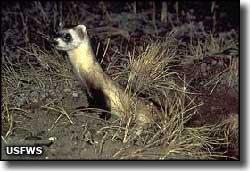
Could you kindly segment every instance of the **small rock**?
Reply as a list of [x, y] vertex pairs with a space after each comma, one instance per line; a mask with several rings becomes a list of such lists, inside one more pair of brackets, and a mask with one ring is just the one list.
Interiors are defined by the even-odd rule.
[[72, 95], [75, 99], [76, 98], [80, 95], [78, 93], [74, 92], [73, 91]]
[[16, 96], [18, 97], [15, 99], [16, 106], [19, 107], [23, 106], [26, 102], [26, 98], [24, 97], [20, 97]]
[[37, 103], [39, 100], [39, 96], [40, 96], [38, 92], [36, 91], [34, 91], [30, 93], [30, 101], [33, 103]]
[[211, 66], [212, 65], [216, 65], [217, 63], [217, 61], [216, 60], [212, 60]]
[[49, 139], [48, 140], [52, 142], [53, 142], [58, 139], [55, 137], [49, 137]]
[[65, 88], [63, 91], [66, 93], [70, 92], [72, 90], [68, 88]]

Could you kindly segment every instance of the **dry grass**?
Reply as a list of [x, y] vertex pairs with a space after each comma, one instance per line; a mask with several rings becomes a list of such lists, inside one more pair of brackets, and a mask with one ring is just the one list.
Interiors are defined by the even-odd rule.
[[[174, 35], [164, 34], [165, 41], [158, 41], [156, 22], [156, 10], [153, 16], [153, 30], [147, 29], [143, 31], [154, 37], [139, 47], [135, 46], [133, 51], [124, 50], [124, 43], [117, 43], [112, 37], [108, 39], [103, 57], [111, 59], [104, 70], [116, 81], [122, 82], [126, 91], [134, 103], [123, 102], [126, 118], [107, 121], [108, 125], [97, 131], [105, 134], [102, 141], [107, 140], [122, 142], [123, 146], [113, 154], [112, 159], [155, 159], [159, 160], [180, 159], [218, 159], [227, 157], [225, 153], [227, 149], [223, 150], [217, 149], [221, 147], [238, 146], [238, 122], [237, 115], [232, 115], [216, 125], [207, 124], [200, 127], [195, 127], [188, 122], [196, 113], [201, 103], [197, 103], [196, 99], [189, 90], [188, 80], [180, 80], [178, 73], [170, 69], [177, 63], [191, 63], [196, 60], [202, 60], [204, 56], [215, 54], [229, 48], [238, 49], [238, 38], [230, 35], [217, 36], [203, 32], [198, 36], [193, 29], [190, 43], [180, 49], [180, 42]], [[59, 20], [71, 21], [67, 24], [74, 24], [84, 21], [92, 27], [96, 25], [92, 21], [99, 20], [98, 15], [92, 15], [86, 14], [87, 8], [85, 4], [78, 4], [81, 11], [75, 12], [76, 2], [56, 3], [45, 5], [39, 2], [34, 2], [32, 9], [23, 11], [16, 5], [19, 12], [14, 13], [15, 9], [5, 9], [2, 22], [10, 24], [17, 28], [5, 30], [3, 43], [2, 90], [2, 129], [2, 140], [7, 143], [15, 128], [15, 123], [19, 121], [15, 116], [31, 117], [33, 113], [22, 108], [23, 100], [30, 99], [29, 94], [31, 90], [38, 92], [44, 89], [58, 89], [53, 86], [57, 85], [71, 89], [75, 83], [76, 76], [72, 71], [69, 61], [56, 51], [46, 47], [49, 37], [48, 28], [55, 29]], [[55, 116], [50, 125], [51, 130], [56, 128], [62, 117], [66, 118], [67, 123], [73, 124], [72, 115], [80, 115], [77, 110], [72, 110], [69, 104], [64, 104], [58, 96], [67, 94], [61, 91], [45, 103], [42, 108]], [[230, 65], [225, 71], [206, 81], [206, 87], [216, 88], [218, 84], [225, 84], [232, 88], [238, 84], [238, 69], [239, 55], [236, 55], [231, 61]], [[138, 98], [150, 109], [158, 108], [155, 110], [147, 110], [152, 116], [152, 122], [138, 135], [136, 131], [137, 127], [135, 118]], [[106, 33], [100, 32], [101, 38], [108, 35], [119, 36], [129, 39], [129, 32], [134, 31], [132, 25], [125, 23], [126, 28], [106, 29]], [[163, 21], [170, 23], [173, 30], [177, 29], [174, 16], [167, 11], [162, 17]], [[105, 24], [113, 23], [107, 8], [108, 5], [104, 4], [103, 11]], [[133, 9], [134, 15], [143, 16], [143, 15], [134, 3]], [[181, 14], [177, 2], [176, 7], [177, 18], [179, 22]], [[20, 23], [15, 20], [19, 16], [23, 19]], [[25, 42], [19, 46], [20, 41], [24, 36]], [[38, 45], [27, 42], [40, 42]], [[124, 16], [120, 15], [116, 19], [120, 17], [125, 20]], [[13, 47], [18, 50], [10, 51]], [[143, 18], [143, 22], [150, 23]], [[85, 110], [99, 110], [86, 108]], [[114, 44], [118, 47], [113, 50]], [[24, 29], [19, 32], [19, 27]], [[165, 8], [171, 9], [169, 5]], [[107, 28], [114, 28], [108, 25]], [[13, 62], [17, 58], [17, 62]]]
[[[53, 86], [56, 84], [64, 84], [65, 87], [72, 87], [73, 77], [71, 66], [63, 60], [60, 60], [61, 56], [60, 57], [56, 51], [55, 54], [51, 54], [51, 52], [48, 52], [35, 45], [34, 46], [30, 46], [30, 50], [26, 50], [22, 49], [25, 53], [26, 56], [31, 55], [37, 58], [37, 60], [40, 62], [36, 65], [29, 63], [26, 65], [22, 65], [21, 63], [13, 65], [12, 63], [5, 63], [2, 67], [2, 101], [3, 99], [2, 108], [2, 123], [8, 123], [8, 132], [3, 136], [6, 138], [11, 134], [13, 126], [13, 115], [21, 112], [22, 115], [32, 115], [32, 113], [29, 113], [22, 109], [22, 105], [30, 103], [33, 100], [30, 96], [30, 92], [35, 91], [40, 92], [47, 87]], [[36, 101], [38, 99], [34, 99]]]
[[[232, 113], [223, 120], [217, 125], [219, 129], [218, 128], [218, 132], [217, 132], [220, 137], [224, 137], [225, 139], [225, 145], [223, 146], [227, 152], [228, 151], [231, 149], [238, 150], [239, 148], [239, 118], [238, 114], [234, 114]], [[237, 159], [238, 156], [235, 156], [229, 155], [231, 156], [225, 156], [228, 157], [230, 159], [238, 160]]]
[[[139, 136], [136, 136], [134, 124], [135, 126], [137, 120], [129, 119], [119, 125], [111, 125], [110, 128], [105, 127], [105, 131], [109, 131], [108, 135], [111, 135], [113, 139], [121, 139], [128, 144], [126, 148], [121, 149], [113, 156], [118, 159], [148, 159], [152, 158], [157, 159], [214, 159], [217, 157], [224, 157], [223, 152], [220, 153], [213, 150], [215, 145], [224, 144], [225, 139], [217, 136], [213, 136], [218, 129], [216, 125], [211, 125], [199, 127], [190, 127], [187, 123], [197, 111], [197, 108], [203, 104], [196, 104], [194, 99], [191, 98], [186, 90], [186, 86], [183, 82], [184, 87], [177, 86], [175, 80], [177, 76], [177, 73], [171, 72], [169, 68], [176, 60], [176, 47], [174, 43], [170, 41], [158, 42], [147, 46], [143, 53], [138, 56], [130, 56], [128, 67], [125, 73], [128, 73], [128, 79], [126, 88], [126, 92], [132, 94], [132, 98], [139, 99], [141, 94], [146, 94], [148, 98], [143, 98], [144, 102], [151, 103], [147, 100], [157, 98], [161, 108], [155, 113], [152, 112], [153, 117], [153, 121], [150, 126], [144, 129]], [[161, 152], [149, 155], [154, 148], [161, 148]], [[132, 144], [135, 140], [140, 146], [135, 149]], [[130, 109], [131, 108], [136, 108], [136, 104], [132, 104], [127, 112], [135, 111]]]
[[133, 90], [134, 94], [138, 94], [142, 93], [147, 94], [152, 94], [160, 91], [165, 88], [171, 89], [171, 88], [175, 87], [172, 81], [174, 81], [168, 78], [177, 73], [169, 72], [170, 63], [174, 62], [176, 55], [176, 49], [169, 46], [172, 42], [170, 41], [165, 41], [164, 43], [160, 42], [149, 45], [145, 48], [144, 52], [137, 57], [133, 56], [130, 56], [128, 67], [129, 73], [128, 79], [128, 83], [126, 89], [128, 91]]
[[[153, 120], [148, 127], [144, 128], [140, 135], [136, 134], [136, 121], [133, 117], [129, 117], [124, 120], [120, 120], [110, 123], [110, 126], [100, 129], [99, 132], [108, 132], [108, 137], [114, 140], [118, 139], [122, 139], [126, 147], [122, 148], [115, 153], [113, 157], [116, 159], [158, 159], [162, 160], [171, 159], [214, 159], [218, 157], [224, 157], [223, 152], [216, 152], [213, 147], [225, 143], [229, 127], [231, 120], [224, 124], [225, 136], [221, 137], [215, 136], [218, 131], [218, 126], [212, 125], [197, 127], [190, 127], [187, 123], [197, 111], [197, 109], [201, 104], [196, 104], [195, 99], [191, 98], [186, 90], [185, 81], [181, 86], [176, 83], [178, 73], [172, 72], [169, 67], [175, 63], [178, 56], [176, 49], [177, 47], [174, 39], [169, 37], [168, 41], [152, 43], [145, 48], [144, 52], [137, 56], [130, 56], [127, 65], [128, 68], [123, 72], [117, 73], [123, 75], [127, 75], [127, 81], [126, 92], [132, 96], [130, 98], [143, 100], [146, 104], [150, 104], [150, 99], [157, 99], [160, 106], [156, 113], [152, 111]], [[7, 92], [24, 91], [20, 85], [20, 80], [29, 78], [28, 82], [34, 82], [34, 85], [42, 87], [49, 83], [62, 81], [70, 86], [72, 83], [72, 73], [67, 62], [61, 60], [55, 53], [51, 54], [39, 49], [35, 46], [31, 52], [27, 51], [28, 54], [32, 53], [41, 61], [45, 61], [47, 67], [36, 70], [33, 68], [17, 70], [9, 65], [3, 68], [3, 89], [5, 92], [3, 95], [3, 117], [2, 122], [8, 122], [8, 130], [4, 138], [10, 136], [13, 126], [13, 120], [7, 98]], [[54, 128], [61, 117], [65, 116], [70, 123], [73, 124], [71, 117], [72, 113], [67, 112], [64, 106], [52, 105], [44, 105], [47, 110], [54, 111], [59, 115], [50, 128]], [[128, 116], [134, 116], [136, 111], [136, 102], [127, 106], [124, 112], [131, 113]], [[140, 145], [137, 148], [133, 145], [135, 142]], [[141, 95], [146, 95], [146, 98], [142, 98]], [[152, 152], [156, 149], [157, 152]]]

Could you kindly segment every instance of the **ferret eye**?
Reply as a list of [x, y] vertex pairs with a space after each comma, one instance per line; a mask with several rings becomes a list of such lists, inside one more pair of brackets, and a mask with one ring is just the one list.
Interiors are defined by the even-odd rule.
[[65, 41], [69, 42], [70, 41], [72, 37], [71, 37], [70, 33], [65, 33], [63, 37], [64, 37]]

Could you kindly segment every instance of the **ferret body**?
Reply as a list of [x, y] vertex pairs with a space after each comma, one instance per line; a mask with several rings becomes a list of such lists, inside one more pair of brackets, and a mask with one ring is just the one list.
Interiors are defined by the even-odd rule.
[[143, 101], [137, 99], [135, 100], [129, 96], [126, 92], [107, 75], [105, 74], [100, 65], [97, 61], [92, 49], [85, 25], [79, 25], [72, 28], [62, 29], [58, 34], [57, 38], [54, 39], [56, 49], [61, 50], [67, 52], [70, 60], [79, 78], [85, 83], [87, 90], [88, 100], [91, 107], [99, 108], [107, 111], [122, 118], [130, 118], [132, 115], [135, 116], [137, 127], [138, 128], [136, 133], [140, 134], [145, 124], [152, 122], [152, 117], [153, 109], [150, 105], [146, 105]]
[[[58, 50], [62, 50], [67, 52], [70, 60], [76, 72], [79, 77], [86, 85], [88, 97], [90, 99], [90, 103], [98, 108], [110, 111], [111, 113], [116, 115], [120, 117], [125, 117], [127, 110], [126, 111], [127, 105], [131, 105], [131, 99], [128, 94], [113, 81], [109, 76], [105, 74], [100, 65], [97, 61], [92, 49], [89, 38], [87, 34], [86, 27], [83, 25], [79, 25], [69, 29], [64, 29], [59, 32], [57, 37], [54, 39], [55, 45]], [[138, 102], [136, 111], [137, 119], [142, 123], [148, 123], [149, 121], [145, 114], [150, 112], [142, 102]]]
[[88, 40], [87, 42], [85, 36], [85, 43], [83, 43], [77, 48], [71, 51], [67, 51], [71, 62], [74, 67], [77, 74], [82, 81], [85, 82], [87, 90], [88, 98], [92, 106], [106, 110], [110, 110], [112, 114], [120, 116], [123, 110], [124, 112], [123, 105], [121, 99], [122, 97], [122, 101], [128, 100], [126, 93], [111, 80], [111, 78], [106, 75], [102, 69], [99, 63], [97, 62], [91, 47]]

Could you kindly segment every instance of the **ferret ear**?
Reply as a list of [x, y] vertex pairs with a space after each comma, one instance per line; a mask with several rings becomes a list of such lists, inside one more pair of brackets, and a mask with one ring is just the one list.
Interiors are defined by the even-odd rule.
[[78, 33], [80, 38], [84, 39], [85, 35], [87, 34], [87, 30], [85, 25], [78, 25], [77, 27]]

